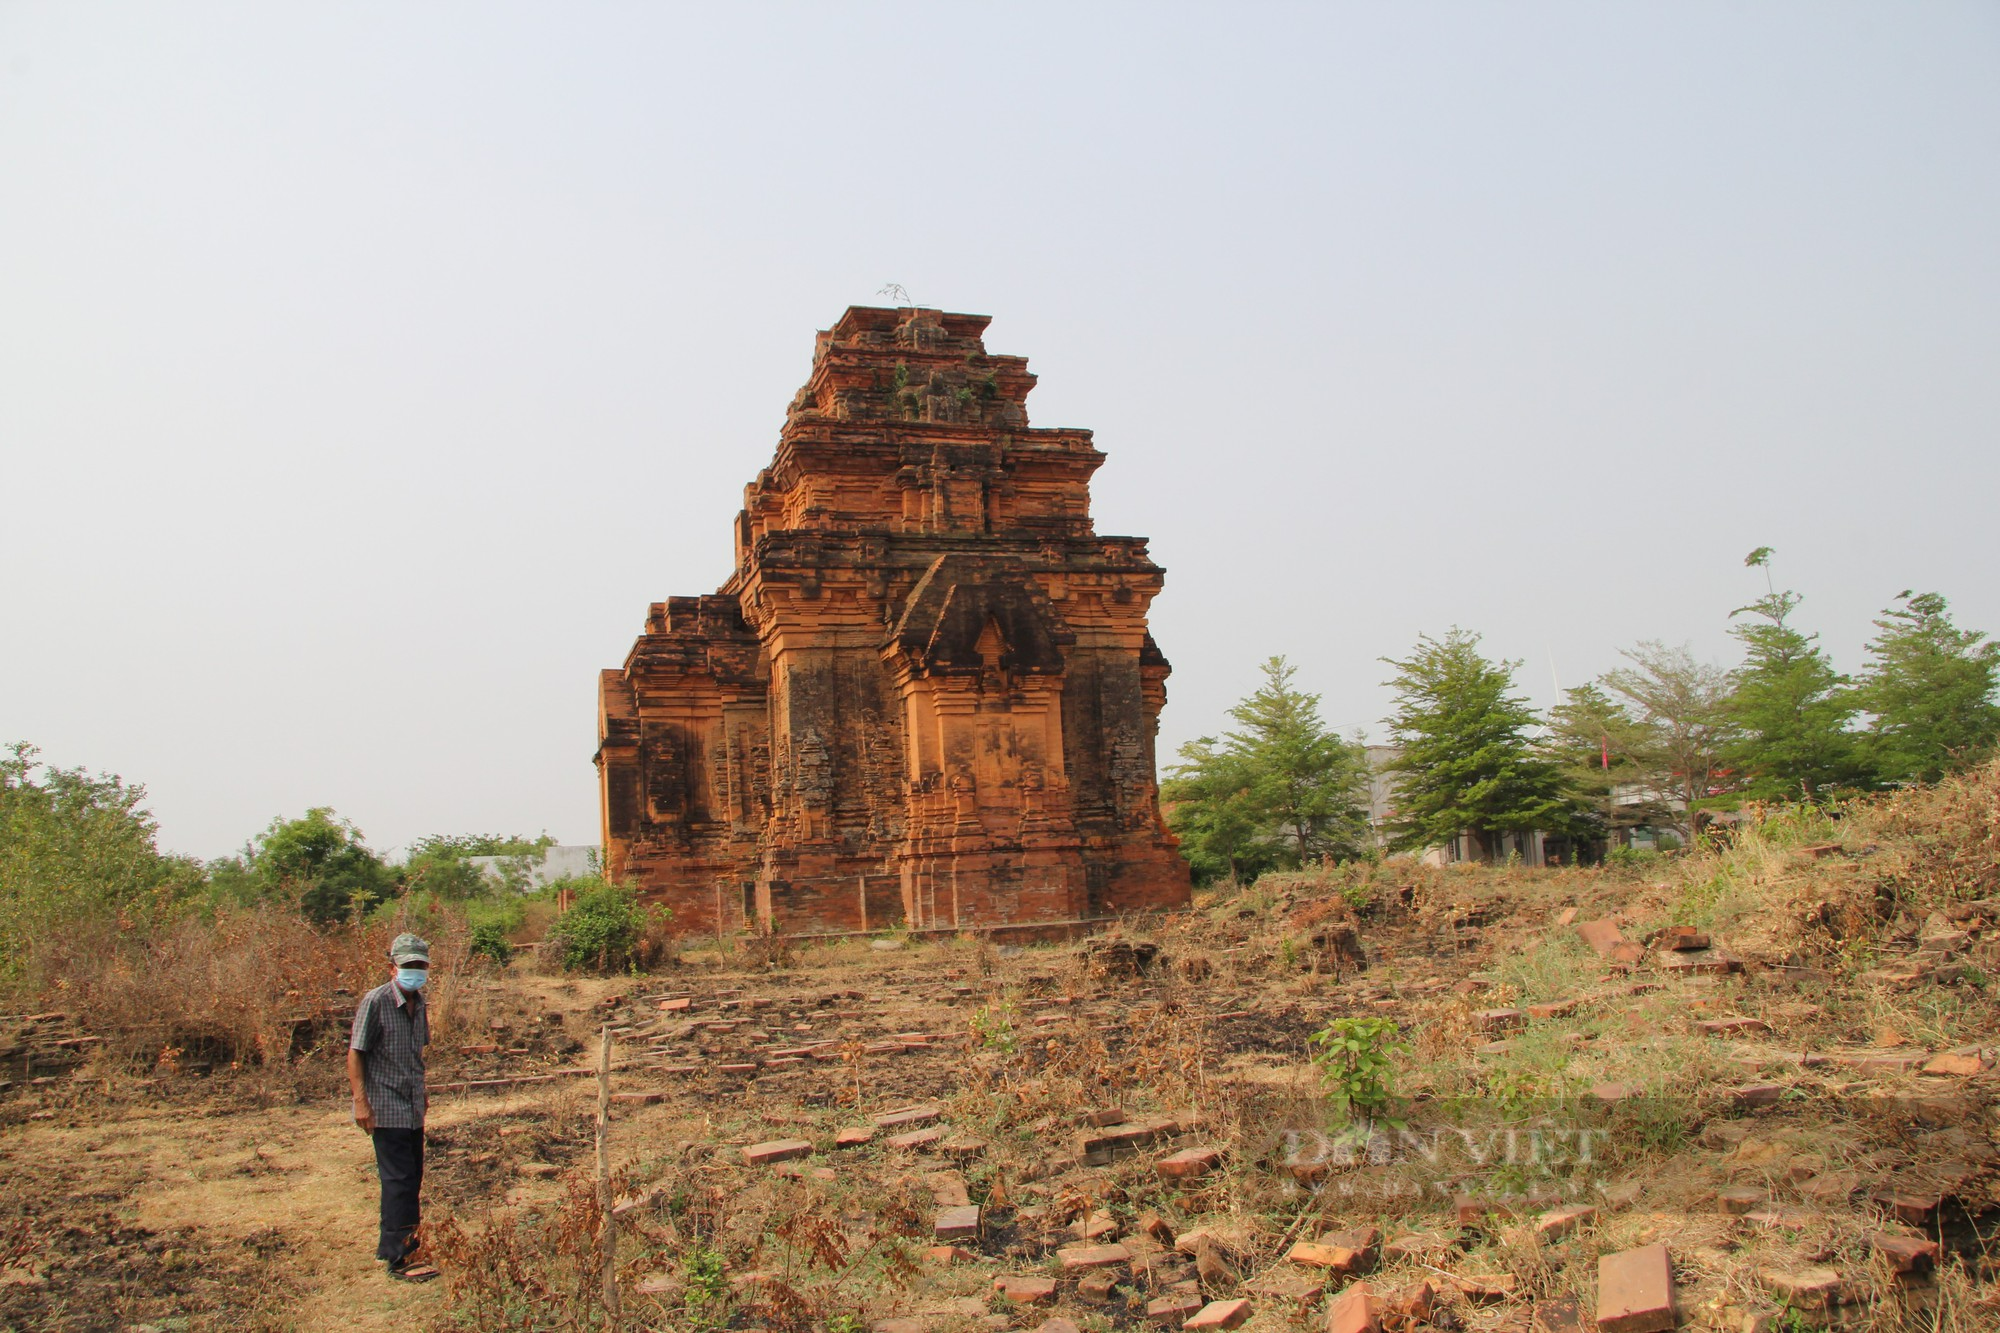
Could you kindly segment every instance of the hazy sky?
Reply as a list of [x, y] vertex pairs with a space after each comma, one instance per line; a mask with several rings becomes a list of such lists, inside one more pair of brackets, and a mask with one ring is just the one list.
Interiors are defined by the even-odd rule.
[[524, 830], [595, 842], [594, 675], [621, 662], [652, 599], [711, 591], [729, 573], [731, 520], [809, 369], [813, 333], [894, 280], [925, 304], [994, 314], [988, 349], [1032, 358], [1034, 422], [1096, 430], [1098, 530], [1147, 536], [1169, 576], [1152, 625], [1174, 668], [1161, 752], [1217, 727], [1270, 653], [1289, 654], [1331, 723], [1382, 730], [1384, 656], [1455, 623], [1484, 634], [1537, 703], [1616, 664], [1618, 647], [1656, 636], [1733, 663], [1727, 613], [1764, 589], [1741, 558], [1762, 543], [1844, 669], [1860, 667], [1870, 619], [1902, 588], [1944, 591], [1963, 623], [2000, 631], [2000, 7], [1990, 3], [1067, 5], [480, 4], [0, 4], [0, 737], [147, 784], [169, 848], [217, 856], [280, 816], [331, 804], [386, 850], [428, 832]]

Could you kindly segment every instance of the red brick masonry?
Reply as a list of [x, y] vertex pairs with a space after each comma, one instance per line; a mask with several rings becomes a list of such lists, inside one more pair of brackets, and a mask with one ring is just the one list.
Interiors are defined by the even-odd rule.
[[794, 934], [907, 926], [922, 931], [1085, 920], [1188, 903], [1189, 875], [1158, 812], [1154, 742], [1169, 666], [1147, 631], [1147, 609], [1164, 582], [1142, 539], [1094, 534], [1088, 480], [1103, 459], [1086, 430], [1030, 429], [1023, 403], [1034, 382], [1024, 359], [985, 353], [985, 316], [855, 307], [817, 338], [811, 379], [792, 401], [774, 460], [749, 487], [735, 526], [735, 570], [716, 594], [657, 602], [623, 667], [600, 674], [598, 767], [608, 873], [672, 908], [678, 931], [755, 927]]

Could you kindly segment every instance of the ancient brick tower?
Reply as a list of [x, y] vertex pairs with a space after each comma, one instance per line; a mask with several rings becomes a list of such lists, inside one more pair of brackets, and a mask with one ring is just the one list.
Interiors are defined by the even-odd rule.
[[1157, 809], [1154, 739], [1170, 667], [1147, 632], [1147, 608], [1164, 580], [1143, 539], [1094, 535], [1088, 481], [1103, 459], [1085, 430], [1029, 429], [1023, 401], [1035, 382], [1023, 358], [987, 355], [981, 337], [989, 318], [919, 309], [850, 308], [832, 330], [817, 335], [811, 379], [792, 401], [773, 461], [749, 487], [735, 527], [735, 570], [717, 594], [656, 602], [623, 668], [600, 674], [599, 767], [607, 870], [672, 908], [677, 929], [703, 931], [744, 925], [791, 934], [907, 926], [925, 929], [1075, 922], [1189, 902], [1189, 874]]

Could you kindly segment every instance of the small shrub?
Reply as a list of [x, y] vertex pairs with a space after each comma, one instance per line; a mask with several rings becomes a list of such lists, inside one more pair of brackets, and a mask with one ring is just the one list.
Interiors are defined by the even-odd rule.
[[1656, 865], [1661, 859], [1661, 853], [1651, 848], [1625, 847], [1613, 848], [1606, 856], [1606, 864], [1613, 868], [1636, 871], [1642, 871]]
[[984, 1006], [973, 1012], [968, 1023], [974, 1040], [980, 1047], [1011, 1055], [1017, 1047], [1018, 1039], [1014, 1021], [1018, 1014], [1012, 1001], [1002, 1000]]
[[550, 927], [548, 935], [556, 960], [566, 971], [590, 968], [605, 972], [643, 964], [641, 945], [666, 909], [641, 905], [631, 888], [599, 884], [578, 894], [572, 907]]
[[1401, 1031], [1394, 1020], [1386, 1018], [1338, 1018], [1312, 1037], [1313, 1058], [1329, 1087], [1329, 1097], [1337, 1114], [1344, 1119], [1376, 1118], [1389, 1109], [1394, 1100], [1392, 1055], [1408, 1053], [1408, 1048], [1397, 1040]]
[[513, 946], [508, 938], [509, 931], [501, 920], [489, 920], [476, 923], [471, 927], [469, 943], [471, 953], [476, 956], [483, 956], [503, 965], [512, 960]]
[[687, 1250], [682, 1267], [682, 1305], [691, 1329], [721, 1328], [731, 1295], [724, 1255], [710, 1244], [698, 1240]]

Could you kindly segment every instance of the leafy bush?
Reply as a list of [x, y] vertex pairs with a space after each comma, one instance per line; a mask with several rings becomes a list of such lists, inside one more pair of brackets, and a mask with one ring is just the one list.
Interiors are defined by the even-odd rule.
[[488, 957], [504, 965], [512, 959], [513, 946], [508, 937], [508, 931], [504, 924], [496, 919], [474, 923], [470, 930], [470, 951], [475, 955]]
[[547, 938], [558, 964], [568, 970], [591, 968], [605, 972], [644, 962], [639, 956], [641, 944], [650, 927], [665, 918], [665, 909], [640, 905], [634, 890], [588, 878], [554, 883], [549, 888], [570, 887], [577, 893], [573, 906], [550, 927]]
[[[521, 894], [531, 887], [532, 868], [540, 862], [546, 848], [554, 844], [554, 837], [544, 834], [532, 839], [514, 835], [430, 835], [414, 841], [399, 876], [407, 892], [422, 890], [448, 901], [465, 901], [490, 896], [499, 889]], [[474, 857], [505, 857], [491, 872], [471, 862]]]
[[1016, 1050], [1018, 1043], [1016, 1024], [1019, 1014], [1011, 1000], [1000, 1000], [986, 1005], [972, 1013], [968, 1024], [975, 1043], [981, 1047], [1010, 1055]]
[[1396, 1039], [1401, 1033], [1396, 1021], [1386, 1018], [1338, 1018], [1310, 1039], [1315, 1049], [1313, 1057], [1329, 1087], [1329, 1097], [1337, 1114], [1345, 1119], [1378, 1117], [1392, 1105], [1393, 1055], [1408, 1052]]
[[158, 920], [171, 920], [200, 893], [203, 877], [200, 863], [157, 851], [155, 822], [142, 805], [146, 791], [114, 776], [50, 768], [38, 762], [35, 747], [17, 743], [0, 752], [0, 977], [20, 978], [28, 970], [35, 947], [86, 922], [112, 922], [119, 931], [143, 930]]
[[1614, 868], [1633, 870], [1644, 870], [1654, 865], [1661, 860], [1662, 854], [1654, 849], [1624, 846], [1612, 849], [1605, 858], [1607, 865]]
[[359, 829], [327, 807], [314, 807], [297, 819], [276, 818], [240, 856], [219, 860], [210, 866], [211, 895], [219, 902], [244, 908], [258, 902], [290, 903], [315, 923], [326, 924], [344, 920], [357, 910], [364, 912], [391, 895], [395, 887], [393, 875], [380, 858], [365, 846]]

